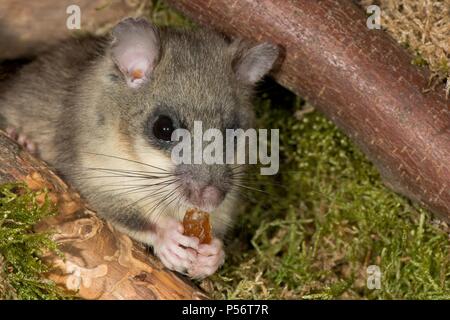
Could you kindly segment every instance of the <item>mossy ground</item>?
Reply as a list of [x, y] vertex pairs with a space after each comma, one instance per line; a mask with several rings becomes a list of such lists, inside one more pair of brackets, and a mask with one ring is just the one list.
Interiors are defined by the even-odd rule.
[[34, 192], [20, 184], [8, 184], [0, 186], [0, 299], [56, 299], [61, 298], [65, 295], [51, 282], [46, 280], [41, 276], [50, 268], [39, 258], [48, 250], [57, 251], [56, 244], [50, 240], [49, 234], [43, 233], [37, 234], [32, 231], [33, 226], [42, 219], [56, 213], [49, 200], [42, 204], [37, 201], [38, 192]]
[[[302, 113], [311, 107], [281, 88], [276, 88], [275, 96], [270, 94], [271, 90], [260, 96], [256, 104], [261, 128], [280, 128], [281, 166], [278, 176], [261, 176], [255, 173], [253, 187], [264, 191], [246, 195], [247, 201], [228, 243], [228, 259], [223, 269], [209, 283], [216, 298], [226, 298], [251, 299], [255, 298], [322, 299], [334, 298], [411, 299], [450, 298], [450, 241], [444, 225], [437, 227], [428, 213], [387, 189], [382, 183], [375, 168], [332, 123], [316, 112]], [[380, 290], [370, 290], [366, 285], [368, 277], [367, 268], [370, 264], [378, 266], [382, 273]]]
[[[270, 81], [260, 87], [255, 103], [260, 128], [280, 128], [281, 166], [278, 176], [259, 176], [255, 170], [251, 175], [251, 187], [265, 191], [245, 194], [246, 206], [241, 210], [235, 229], [227, 239], [227, 262], [220, 272], [202, 283], [214, 298], [242, 299], [319, 299], [342, 298], [369, 299], [450, 299], [450, 241], [447, 226], [431, 218], [430, 214], [387, 189], [382, 183], [376, 170], [358, 149], [332, 124], [301, 99]], [[47, 215], [48, 211], [25, 210], [34, 200], [31, 194], [15, 198], [8, 187], [3, 187], [0, 194], [0, 252], [7, 262], [3, 272], [8, 282], [2, 286], [12, 286], [11, 295], [27, 299], [61, 297], [52, 285], [38, 276], [47, 269], [35, 258], [44, 247], [53, 248], [46, 235], [30, 234], [31, 226], [39, 217]], [[448, 48], [443, 51], [435, 30], [448, 30], [449, 22], [441, 19], [442, 11], [437, 10], [443, 1], [400, 0], [380, 0], [389, 32], [400, 42], [408, 47], [444, 81], [448, 76]], [[151, 1], [151, 19], [160, 25], [191, 26], [190, 22], [172, 11], [161, 1]], [[369, 265], [377, 265], [381, 271], [381, 288], [373, 290], [366, 287]], [[421, 30], [420, 17], [425, 9], [430, 21], [438, 21], [431, 26]], [[406, 19], [408, 15], [416, 15], [410, 8], [422, 8], [417, 19]], [[11, 219], [17, 222], [5, 225]], [[432, 45], [440, 50], [431, 50]]]

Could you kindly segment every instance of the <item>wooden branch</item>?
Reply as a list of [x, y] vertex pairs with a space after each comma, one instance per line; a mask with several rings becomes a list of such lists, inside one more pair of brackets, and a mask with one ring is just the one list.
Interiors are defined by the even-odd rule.
[[412, 66], [412, 57], [382, 30], [369, 30], [366, 25], [367, 15], [351, 1], [322, 0], [318, 1], [252, 0], [168, 0], [172, 5], [186, 15], [201, 24], [210, 25], [224, 33], [260, 41], [264, 40], [279, 44], [285, 49], [285, 57], [280, 69], [273, 75], [280, 83], [307, 99], [336, 124], [352, 139], [378, 168], [384, 180], [391, 188], [428, 208], [450, 222], [450, 100], [446, 100], [443, 88], [427, 90], [429, 71]]
[[[1, 0], [0, 5], [0, 59], [13, 59], [26, 56], [34, 55], [60, 40], [83, 33], [90, 32], [100, 33], [106, 30], [124, 17], [137, 15], [141, 13], [148, 1], [144, 0], [44, 0], [37, 1], [16, 0]], [[66, 11], [70, 5], [78, 5], [81, 12], [81, 30], [69, 30], [66, 25], [69, 15]]]
[[34, 158], [9, 139], [0, 130], [0, 183], [20, 181], [25, 181], [32, 190], [39, 190], [47, 188], [49, 197], [58, 206], [59, 214], [44, 221], [36, 227], [36, 231], [55, 230], [54, 238], [65, 255], [65, 259], [49, 253], [45, 258], [54, 268], [47, 276], [67, 290], [76, 292], [79, 297], [86, 299], [206, 299], [206, 295], [192, 283], [165, 269], [159, 261], [145, 250], [142, 245], [133, 242], [126, 236], [116, 231], [110, 226], [96, 216], [94, 212], [89, 209], [84, 201], [42, 162]]

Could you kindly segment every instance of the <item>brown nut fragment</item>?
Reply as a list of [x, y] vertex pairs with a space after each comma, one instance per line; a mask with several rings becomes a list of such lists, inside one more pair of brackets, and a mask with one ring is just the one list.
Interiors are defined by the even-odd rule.
[[208, 213], [195, 208], [187, 210], [183, 220], [184, 235], [198, 238], [201, 245], [202, 244], [208, 244], [212, 241], [211, 227]]

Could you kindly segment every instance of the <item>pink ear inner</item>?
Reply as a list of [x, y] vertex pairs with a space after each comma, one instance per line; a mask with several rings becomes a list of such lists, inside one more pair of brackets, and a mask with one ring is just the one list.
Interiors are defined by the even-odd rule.
[[114, 38], [112, 45], [112, 57], [117, 66], [126, 78], [127, 85], [132, 88], [137, 88], [149, 79], [149, 75], [153, 70], [159, 54], [159, 40], [158, 31], [144, 19], [139, 19], [127, 18], [119, 23], [113, 30], [112, 34]]
[[118, 64], [121, 70], [127, 78], [127, 83], [130, 87], [135, 88], [139, 87], [143, 82], [147, 81], [149, 72], [152, 70], [153, 66], [151, 61], [146, 57], [146, 53], [141, 51], [130, 50], [123, 53], [118, 59]]

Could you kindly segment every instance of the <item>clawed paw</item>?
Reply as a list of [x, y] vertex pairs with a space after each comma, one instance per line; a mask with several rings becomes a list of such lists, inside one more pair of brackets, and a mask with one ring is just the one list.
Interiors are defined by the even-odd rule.
[[172, 270], [185, 274], [195, 279], [202, 279], [215, 273], [220, 266], [224, 263], [225, 256], [222, 242], [216, 238], [209, 244], [199, 244], [199, 240], [194, 237], [190, 237], [183, 235], [183, 225], [177, 221], [169, 221], [164, 227], [158, 230], [156, 238], [153, 244], [155, 253], [166, 267]]
[[225, 258], [225, 254], [223, 250], [223, 244], [219, 239], [215, 238], [210, 244], [201, 244], [198, 249], [196, 259], [192, 263], [190, 267], [187, 271], [189, 276], [195, 279], [202, 279], [206, 277], [210, 276], [215, 273], [224, 262]]
[[13, 140], [14, 140], [25, 149], [32, 154], [37, 154], [37, 145], [26, 136], [23, 134], [16, 131], [17, 130], [11, 127], [8, 127], [6, 130], [7, 135]]
[[175, 221], [168, 224], [165, 228], [158, 231], [154, 246], [155, 253], [166, 267], [184, 274], [189, 269], [196, 258], [196, 252], [199, 247], [199, 240], [196, 238], [190, 237], [183, 235], [183, 228], [181, 224]]

